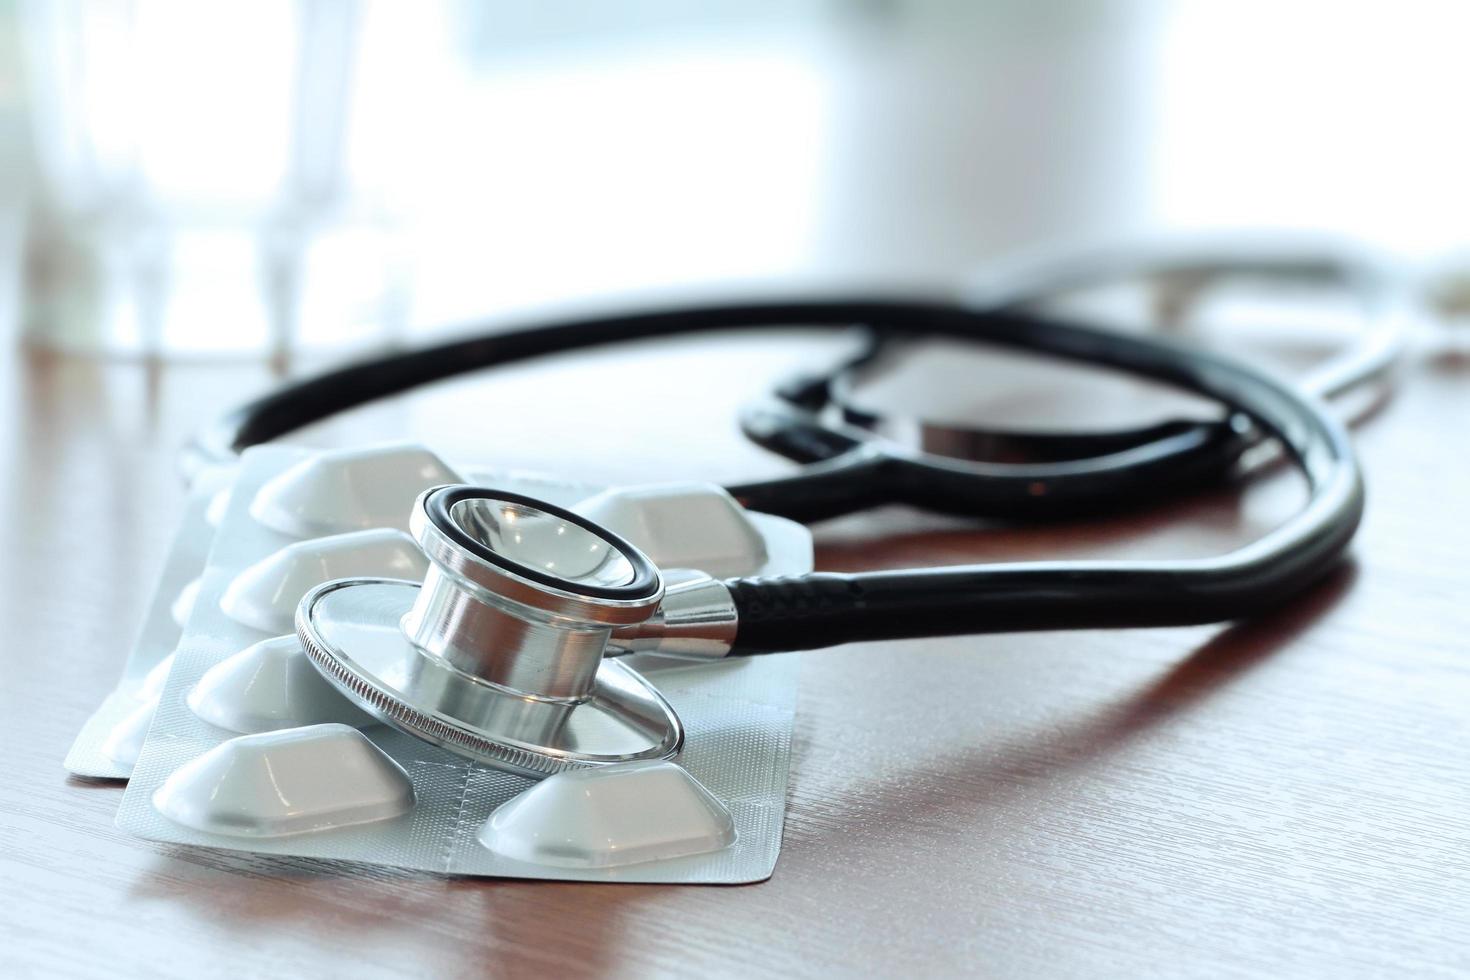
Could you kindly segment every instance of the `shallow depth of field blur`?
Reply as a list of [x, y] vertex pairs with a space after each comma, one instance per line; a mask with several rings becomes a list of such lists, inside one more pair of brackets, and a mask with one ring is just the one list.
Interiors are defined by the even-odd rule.
[[0, 339], [109, 356], [211, 357], [346, 351], [422, 336], [489, 315], [759, 289], [954, 290], [990, 258], [1035, 246], [1130, 239], [1159, 230], [1234, 228], [1339, 231], [1414, 261], [1435, 261], [1470, 242], [1469, 5], [1446, 3], [1139, 3], [1092, 0], [824, 0], [457, 2], [274, 0], [227, 4], [158, 0], [0, 0]]

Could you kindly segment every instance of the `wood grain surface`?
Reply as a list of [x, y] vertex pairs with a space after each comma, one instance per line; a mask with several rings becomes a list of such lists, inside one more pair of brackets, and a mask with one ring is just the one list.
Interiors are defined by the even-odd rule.
[[[805, 655], [784, 851], [771, 881], [748, 887], [672, 887], [475, 880], [184, 848], [132, 840], [112, 827], [119, 788], [66, 778], [59, 764], [76, 729], [116, 679], [161, 562], [183, 496], [172, 466], [176, 446], [198, 422], [271, 380], [254, 366], [109, 364], [33, 353], [6, 355], [1, 393], [0, 732], [0, 976], [25, 976], [872, 975], [1454, 976], [1470, 973], [1470, 481], [1463, 430], [1470, 421], [1470, 370], [1449, 363], [1411, 363], [1398, 396], [1357, 431], [1371, 500], [1352, 563], [1316, 592], [1251, 622], [1218, 628], [1039, 634], [860, 645]], [[735, 338], [568, 358], [484, 383], [482, 377], [362, 411], [302, 436], [317, 444], [402, 435], [432, 438], [447, 456], [606, 480], [740, 477], [782, 466], [742, 442], [731, 420], [739, 401], [809, 353], [809, 341]], [[1063, 555], [1208, 553], [1252, 537], [1300, 499], [1293, 481], [1283, 476], [1114, 520], [1032, 529], [988, 528], [891, 509], [819, 528], [819, 565], [835, 569]]]

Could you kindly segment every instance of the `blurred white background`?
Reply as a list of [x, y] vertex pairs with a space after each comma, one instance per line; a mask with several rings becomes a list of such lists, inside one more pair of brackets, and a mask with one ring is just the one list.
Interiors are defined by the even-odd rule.
[[953, 289], [988, 259], [1017, 249], [1200, 227], [1339, 231], [1417, 260], [1445, 255], [1470, 240], [1470, 132], [1463, 107], [1470, 88], [1470, 4], [1421, 2], [1331, 3], [868, 0], [719, 0], [694, 6], [672, 0], [406, 3], [383, 0], [264, 0], [237, 5], [161, 0], [0, 0], [0, 333], [49, 347], [122, 355], [259, 355], [382, 344], [485, 316], [538, 308], [756, 288]]

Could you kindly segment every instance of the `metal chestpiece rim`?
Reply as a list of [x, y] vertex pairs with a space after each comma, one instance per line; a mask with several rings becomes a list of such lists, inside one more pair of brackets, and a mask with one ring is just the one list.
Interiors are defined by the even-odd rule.
[[665, 589], [657, 567], [631, 544], [570, 511], [515, 493], [488, 488], [453, 486], [428, 489], [415, 503], [409, 527], [431, 563], [423, 585], [386, 579], [345, 579], [323, 584], [305, 597], [297, 611], [297, 629], [308, 657], [322, 674], [350, 699], [386, 723], [463, 755], [526, 774], [543, 775], [566, 769], [673, 756], [682, 744], [683, 730], [673, 709], [637, 671], [604, 656], [614, 629], [633, 628], [655, 616]]
[[664, 595], [662, 576], [652, 562], [631, 544], [573, 512], [513, 492], [466, 486], [433, 487], [419, 496], [410, 519], [410, 530], [431, 563], [415, 607], [403, 619], [403, 631], [413, 644], [482, 680], [529, 697], [576, 700], [588, 697], [614, 628], [643, 623], [653, 615]]

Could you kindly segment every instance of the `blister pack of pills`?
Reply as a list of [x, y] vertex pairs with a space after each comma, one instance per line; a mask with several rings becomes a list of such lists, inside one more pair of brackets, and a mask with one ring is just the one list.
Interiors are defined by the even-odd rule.
[[281, 447], [261, 447], [246, 454], [118, 817], [120, 828], [150, 839], [250, 851], [371, 862], [447, 873], [588, 880], [735, 883], [768, 878], [780, 848], [798, 665], [793, 657], [773, 656], [698, 663], [642, 655], [620, 658], [654, 685], [683, 721], [685, 744], [674, 760], [568, 770], [538, 781], [470, 760], [382, 724], [344, 697], [310, 664], [291, 628], [300, 596], [323, 582], [350, 576], [419, 579], [427, 562], [404, 528], [415, 495], [428, 486], [467, 479], [548, 501], [598, 521], [639, 546], [662, 568], [695, 568], [715, 575], [801, 573], [811, 569], [811, 539], [805, 527], [783, 519], [744, 512], [718, 488], [696, 485], [606, 490], [515, 475], [457, 474], [420, 447], [393, 447], [316, 456]]
[[126, 779], [132, 771], [164, 686], [183, 629], [192, 610], [216, 526], [222, 521], [234, 473], [233, 468], [207, 474], [195, 483], [186, 502], [184, 512], [149, 607], [116, 686], [84, 724], [65, 758], [64, 767], [75, 776], [98, 779]]

